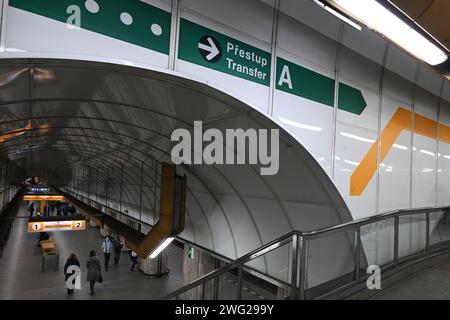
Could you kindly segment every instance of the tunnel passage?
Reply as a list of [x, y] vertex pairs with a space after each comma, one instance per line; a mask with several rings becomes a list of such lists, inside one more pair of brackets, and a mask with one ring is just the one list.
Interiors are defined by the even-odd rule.
[[[40, 174], [52, 184], [72, 194], [78, 193], [153, 225], [157, 222], [160, 166], [162, 162], [171, 162], [170, 152], [174, 144], [170, 139], [172, 131], [182, 127], [192, 132], [194, 121], [203, 120], [203, 128], [216, 128], [223, 132], [228, 128], [280, 129], [279, 174], [264, 176], [260, 174], [260, 165], [179, 165], [176, 171], [187, 176], [187, 196], [186, 227], [180, 237], [229, 258], [234, 259], [293, 230], [306, 231], [331, 226], [352, 220], [350, 212], [330, 179], [309, 153], [287, 132], [260, 112], [219, 90], [176, 74], [170, 74], [125, 66], [83, 61], [40, 59], [15, 59], [0, 61], [0, 106], [1, 110], [0, 131], [2, 135], [0, 146], [1, 154], [27, 172], [27, 176]], [[353, 271], [352, 238], [346, 234], [338, 234], [311, 242], [309, 249], [309, 285], [313, 286]], [[288, 250], [275, 253], [253, 263], [252, 267], [281, 280], [288, 280]]]

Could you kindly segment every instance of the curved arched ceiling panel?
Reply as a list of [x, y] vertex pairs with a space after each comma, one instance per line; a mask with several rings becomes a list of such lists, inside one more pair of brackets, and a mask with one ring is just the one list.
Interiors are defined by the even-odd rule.
[[[55, 174], [48, 177], [60, 177], [60, 181], [49, 181], [70, 188], [74, 185], [76, 190], [93, 197], [91, 190], [92, 180], [96, 179], [95, 198], [139, 218], [138, 212], [142, 211], [142, 219], [154, 224], [157, 220], [159, 171], [156, 163], [171, 162], [170, 153], [174, 143], [169, 139], [174, 129], [185, 128], [192, 132], [194, 120], [203, 120], [203, 129], [215, 128], [223, 132], [227, 129], [278, 129], [280, 133], [279, 170], [275, 175], [264, 176], [260, 174], [261, 165], [181, 165], [177, 171], [188, 176], [187, 213], [187, 228], [181, 236], [232, 259], [242, 255], [294, 229], [303, 231], [331, 226], [351, 220], [350, 212], [330, 179], [307, 151], [291, 136], [265, 115], [232, 97], [213, 88], [178, 75], [102, 63], [46, 59], [0, 61], [0, 74], [11, 73], [17, 74], [0, 89], [0, 108], [3, 116], [0, 122], [0, 132], [11, 134], [0, 145], [0, 152], [30, 172], [38, 168]], [[345, 256], [351, 256], [351, 242], [347, 235], [342, 235], [319, 248], [323, 254], [340, 252]], [[323, 266], [323, 260], [317, 259], [318, 266], [312, 259], [311, 266], [325, 279], [353, 269], [352, 259], [348, 259], [339, 270], [331, 266]], [[271, 270], [279, 264], [267, 258], [253, 266], [270, 274], [275, 274], [280, 270]], [[138, 199], [142, 170], [146, 173], [142, 204]], [[36, 67], [52, 76], [46, 78], [32, 77]]]

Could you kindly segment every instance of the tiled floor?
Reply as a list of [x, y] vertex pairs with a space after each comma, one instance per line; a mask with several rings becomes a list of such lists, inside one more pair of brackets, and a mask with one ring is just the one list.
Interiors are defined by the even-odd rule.
[[416, 273], [396, 284], [391, 287], [385, 289], [376, 295], [371, 298], [377, 300], [383, 299], [388, 300], [420, 300], [446, 300], [450, 299], [450, 260]]
[[[127, 254], [123, 252], [119, 268], [111, 268], [109, 272], [102, 271], [104, 282], [96, 285], [96, 295], [92, 297], [89, 294], [89, 285], [86, 281], [86, 260], [91, 249], [96, 249], [103, 267], [103, 258], [101, 252], [102, 239], [97, 228], [88, 228], [84, 231], [72, 232], [55, 232], [51, 234], [60, 255], [59, 272], [41, 273], [41, 262], [42, 256], [40, 248], [35, 245], [35, 236], [27, 233], [27, 219], [16, 219], [5, 253], [0, 259], [0, 299], [100, 299], [104, 300], [115, 299], [157, 299], [182, 286], [182, 250], [174, 246], [169, 251], [169, 264], [170, 272], [169, 276], [158, 278], [153, 278], [143, 275], [139, 271], [129, 272], [130, 262]], [[74, 296], [67, 296], [63, 271], [63, 267], [67, 258], [72, 252], [76, 253], [80, 259], [82, 276], [82, 289], [75, 292]], [[18, 215], [26, 215], [26, 206], [22, 205]]]

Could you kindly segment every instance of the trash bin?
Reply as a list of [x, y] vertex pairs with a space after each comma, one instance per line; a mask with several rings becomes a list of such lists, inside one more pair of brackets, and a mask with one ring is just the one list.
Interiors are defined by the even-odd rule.
[[41, 271], [45, 273], [46, 272], [57, 272], [59, 268], [59, 254], [55, 252], [50, 252], [52, 253], [44, 253], [42, 257], [42, 267]]

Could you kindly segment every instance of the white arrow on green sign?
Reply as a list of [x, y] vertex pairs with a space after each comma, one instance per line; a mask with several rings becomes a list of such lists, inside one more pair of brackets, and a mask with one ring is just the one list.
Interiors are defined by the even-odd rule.
[[270, 63], [271, 65], [270, 53], [230, 37], [197, 24], [185, 19], [181, 19], [180, 24], [179, 49], [178, 57], [179, 59], [219, 71], [247, 80], [268, 86], [270, 82]]
[[[279, 57], [277, 59], [277, 78], [276, 89], [289, 93], [333, 107], [334, 106], [335, 86], [335, 80], [293, 63]], [[367, 104], [360, 90], [339, 82], [339, 90], [338, 109], [360, 115], [366, 107]]]
[[[235, 39], [182, 18], [180, 25], [179, 59], [232, 75], [267, 86], [270, 82], [270, 53], [264, 51]], [[333, 107], [334, 103], [334, 79], [330, 78], [278, 57], [277, 62], [277, 82], [276, 89]], [[360, 115], [367, 105], [361, 91], [340, 82], [339, 87], [339, 109]]]

